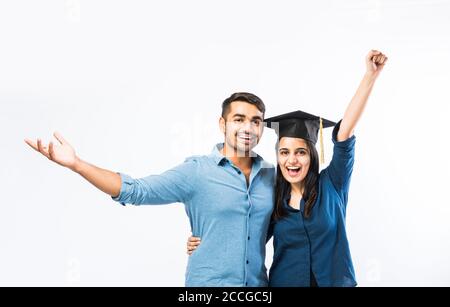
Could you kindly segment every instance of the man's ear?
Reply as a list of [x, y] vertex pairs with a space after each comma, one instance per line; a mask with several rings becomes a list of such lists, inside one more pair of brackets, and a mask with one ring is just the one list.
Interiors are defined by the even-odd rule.
[[222, 133], [225, 134], [226, 130], [226, 122], [224, 118], [222, 117], [220, 117], [219, 122], [219, 126]]

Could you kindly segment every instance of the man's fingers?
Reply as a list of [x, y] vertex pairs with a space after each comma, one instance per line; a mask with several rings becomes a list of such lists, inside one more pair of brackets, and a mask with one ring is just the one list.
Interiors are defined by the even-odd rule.
[[50, 158], [47, 150], [46, 147], [45, 148], [42, 144], [42, 142], [39, 138], [37, 141], [37, 143], [38, 151], [42, 154], [48, 158]]
[[54, 160], [54, 154], [53, 143], [51, 142], [50, 141], [48, 151], [50, 159], [53, 160]]
[[37, 139], [37, 145], [38, 151], [42, 153], [42, 141], [39, 139]]
[[55, 131], [54, 134], [53, 134], [56, 139], [62, 144], [68, 144], [68, 142], [64, 139], [60, 133]]
[[190, 255], [195, 251], [200, 244], [201, 242], [201, 238], [197, 237], [192, 237], [192, 236], [188, 238], [187, 245], [187, 254]]
[[31, 147], [32, 147], [34, 150], [39, 151], [37, 146], [36, 142], [33, 141], [28, 139], [23, 140]]

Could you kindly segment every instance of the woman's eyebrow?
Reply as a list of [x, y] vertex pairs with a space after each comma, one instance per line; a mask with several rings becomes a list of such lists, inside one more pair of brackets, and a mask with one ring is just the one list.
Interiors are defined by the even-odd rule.
[[[308, 149], [306, 148], [301, 147], [297, 148], [293, 151], [298, 151], [303, 150], [308, 152]], [[281, 148], [277, 151], [289, 151], [289, 149], [287, 148]]]

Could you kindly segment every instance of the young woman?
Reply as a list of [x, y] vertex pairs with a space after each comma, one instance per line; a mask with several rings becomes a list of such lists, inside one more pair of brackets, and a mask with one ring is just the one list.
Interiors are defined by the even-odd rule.
[[[276, 129], [278, 137], [277, 147], [277, 175], [275, 187], [275, 204], [268, 239], [273, 235], [274, 241], [274, 255], [269, 277], [269, 286], [277, 287], [290, 286], [304, 287], [313, 286], [329, 287], [336, 286], [357, 286], [345, 227], [346, 211], [351, 174], [353, 168], [355, 144], [354, 128], [360, 118], [376, 79], [387, 61], [387, 57], [379, 51], [371, 50], [366, 58], [367, 71], [347, 109], [342, 120], [336, 124], [305, 112], [297, 111], [264, 120], [270, 127]], [[322, 127], [335, 126], [333, 132], [334, 153], [330, 165], [319, 173], [319, 155], [315, 147], [318, 137], [318, 133], [322, 134]], [[200, 238], [190, 237], [188, 244], [188, 253], [192, 253], [200, 242]]]

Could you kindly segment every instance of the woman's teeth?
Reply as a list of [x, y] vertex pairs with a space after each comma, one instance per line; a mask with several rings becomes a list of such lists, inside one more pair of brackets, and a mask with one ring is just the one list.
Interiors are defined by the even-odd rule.
[[288, 173], [290, 176], [294, 177], [299, 174], [301, 168], [299, 167], [287, 167]]

